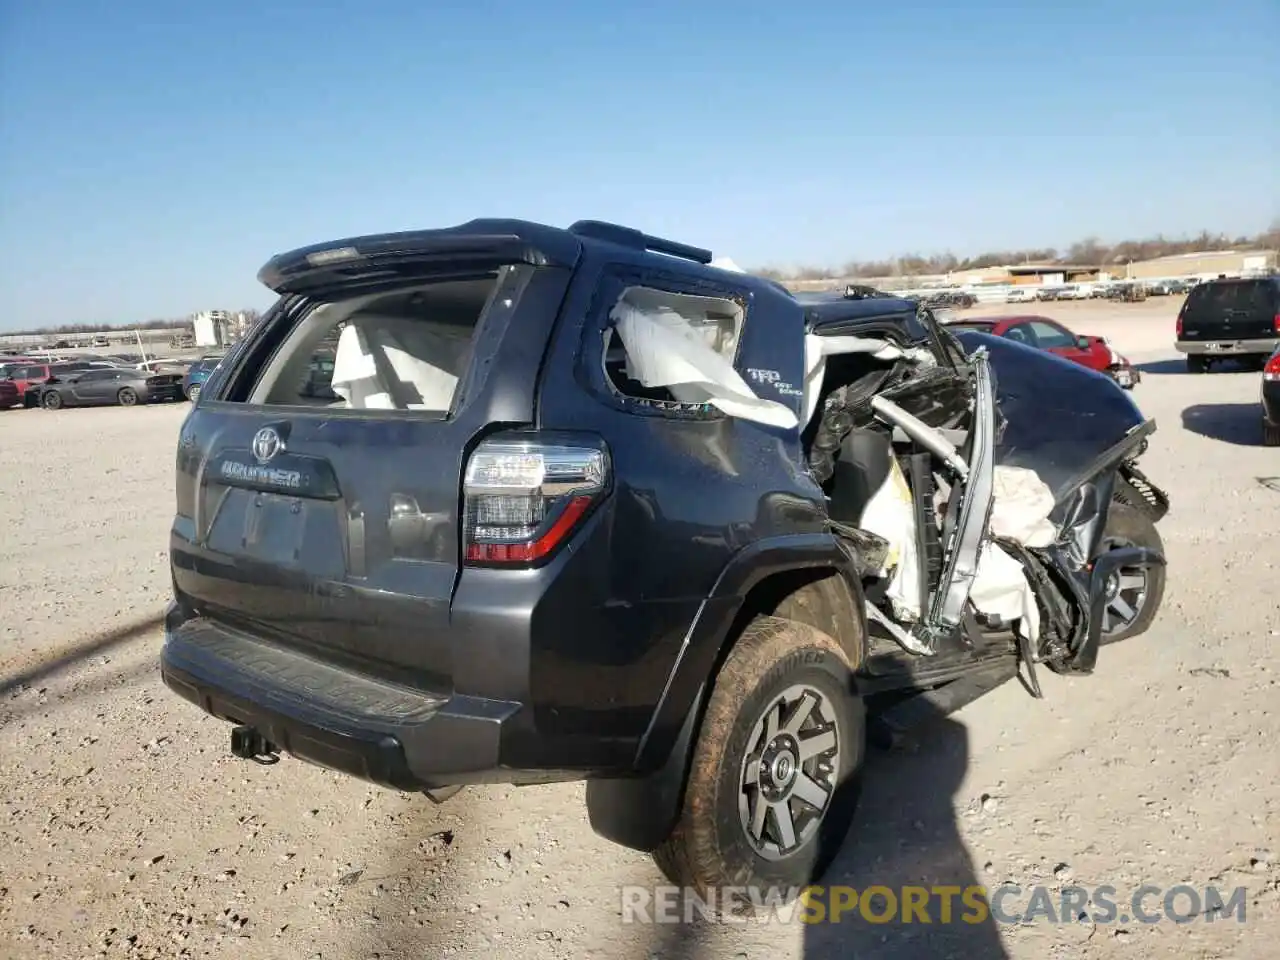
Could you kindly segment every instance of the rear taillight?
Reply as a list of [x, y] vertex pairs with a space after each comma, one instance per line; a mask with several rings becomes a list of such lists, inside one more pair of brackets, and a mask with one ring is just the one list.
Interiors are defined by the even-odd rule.
[[1280, 352], [1272, 355], [1266, 363], [1263, 369], [1263, 379], [1269, 381], [1280, 381]]
[[1280, 334], [1280, 313], [1277, 313], [1273, 318], [1273, 330], [1278, 334]]
[[463, 557], [467, 564], [529, 565], [547, 557], [571, 536], [608, 489], [609, 462], [603, 447], [550, 442], [549, 438], [521, 439], [504, 436], [483, 441], [468, 459], [464, 481]]
[[1177, 317], [1175, 329], [1175, 335], [1177, 339], [1181, 339], [1183, 335], [1183, 314], [1181, 310]]

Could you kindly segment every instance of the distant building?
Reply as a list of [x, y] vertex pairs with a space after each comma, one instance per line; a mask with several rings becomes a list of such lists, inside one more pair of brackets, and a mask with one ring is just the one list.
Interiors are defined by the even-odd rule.
[[1278, 269], [1278, 256], [1275, 250], [1256, 250], [1204, 252], [1175, 255], [1116, 265], [1115, 270], [1118, 275], [1139, 279], [1171, 278], [1189, 276], [1209, 278], [1223, 274], [1230, 276], [1269, 272]]
[[198, 312], [193, 318], [194, 338], [197, 347], [214, 347], [223, 346], [231, 342], [230, 331], [231, 315], [229, 311], [218, 310]]
[[227, 346], [241, 339], [248, 331], [251, 319], [249, 315], [242, 311], [211, 310], [195, 314], [193, 318], [193, 330], [196, 347], [218, 347]]

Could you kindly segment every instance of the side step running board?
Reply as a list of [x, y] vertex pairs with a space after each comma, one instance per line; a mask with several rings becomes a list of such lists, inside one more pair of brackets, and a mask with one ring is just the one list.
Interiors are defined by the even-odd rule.
[[1006, 657], [986, 668], [934, 688], [910, 695], [882, 711], [873, 712], [869, 718], [869, 735], [877, 745], [887, 748], [899, 743], [908, 732], [950, 715], [1016, 677], [1019, 671], [1016, 657]]

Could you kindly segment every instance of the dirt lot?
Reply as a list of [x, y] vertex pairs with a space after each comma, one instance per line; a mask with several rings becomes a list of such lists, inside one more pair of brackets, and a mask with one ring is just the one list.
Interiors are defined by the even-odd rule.
[[581, 786], [472, 790], [443, 805], [363, 785], [290, 760], [264, 767], [229, 758], [226, 728], [167, 693], [156, 674], [160, 614], [169, 588], [165, 552], [172, 500], [172, 457], [182, 407], [0, 413], [0, 443], [8, 461], [0, 476], [0, 780], [4, 814], [0, 826], [0, 955], [18, 957], [432, 958], [446, 956], [716, 960], [732, 958], [956, 957], [1275, 957], [1280, 883], [1280, 607], [1275, 590], [1280, 496], [1280, 453], [1258, 447], [1257, 372], [1186, 376], [1169, 348], [1174, 302], [1133, 305], [1065, 304], [1039, 308], [1083, 332], [1107, 335], [1147, 371], [1135, 397], [1161, 425], [1143, 465], [1172, 494], [1173, 510], [1162, 526], [1172, 573], [1163, 613], [1148, 636], [1105, 650], [1093, 679], [1044, 678], [1046, 700], [1038, 704], [1012, 683], [924, 733], [917, 747], [872, 756], [862, 813], [828, 882], [853, 884], [1112, 885], [1122, 906], [1140, 885], [1247, 888], [1246, 920], [1091, 924], [876, 925], [847, 917], [840, 925], [624, 926], [619, 886], [660, 882], [649, 860], [595, 838], [584, 818]]

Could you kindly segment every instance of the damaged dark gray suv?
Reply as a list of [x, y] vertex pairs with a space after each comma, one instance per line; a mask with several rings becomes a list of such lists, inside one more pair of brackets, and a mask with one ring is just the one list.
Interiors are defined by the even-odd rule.
[[[587, 779], [589, 820], [600, 835], [653, 854], [673, 881], [695, 887], [806, 884], [821, 875], [852, 824], [871, 707], [881, 729], [954, 709], [1018, 674], [1037, 697], [1036, 668], [1088, 675], [1104, 644], [1145, 632], [1161, 604], [1166, 569], [1156, 524], [1169, 504], [1135, 465], [1155, 427], [1110, 379], [1052, 355], [978, 333], [947, 333], [920, 304], [887, 296], [793, 295], [776, 283], [719, 266], [707, 251], [593, 220], [562, 229], [513, 220], [476, 220], [454, 228], [346, 239], [276, 256], [258, 276], [280, 299], [212, 375], [180, 431], [171, 554], [174, 600], [168, 612], [161, 670], [169, 688], [231, 725], [232, 752], [268, 763], [284, 753], [396, 789], [443, 799], [463, 785]], [[317, 356], [332, 379], [316, 384]]]

